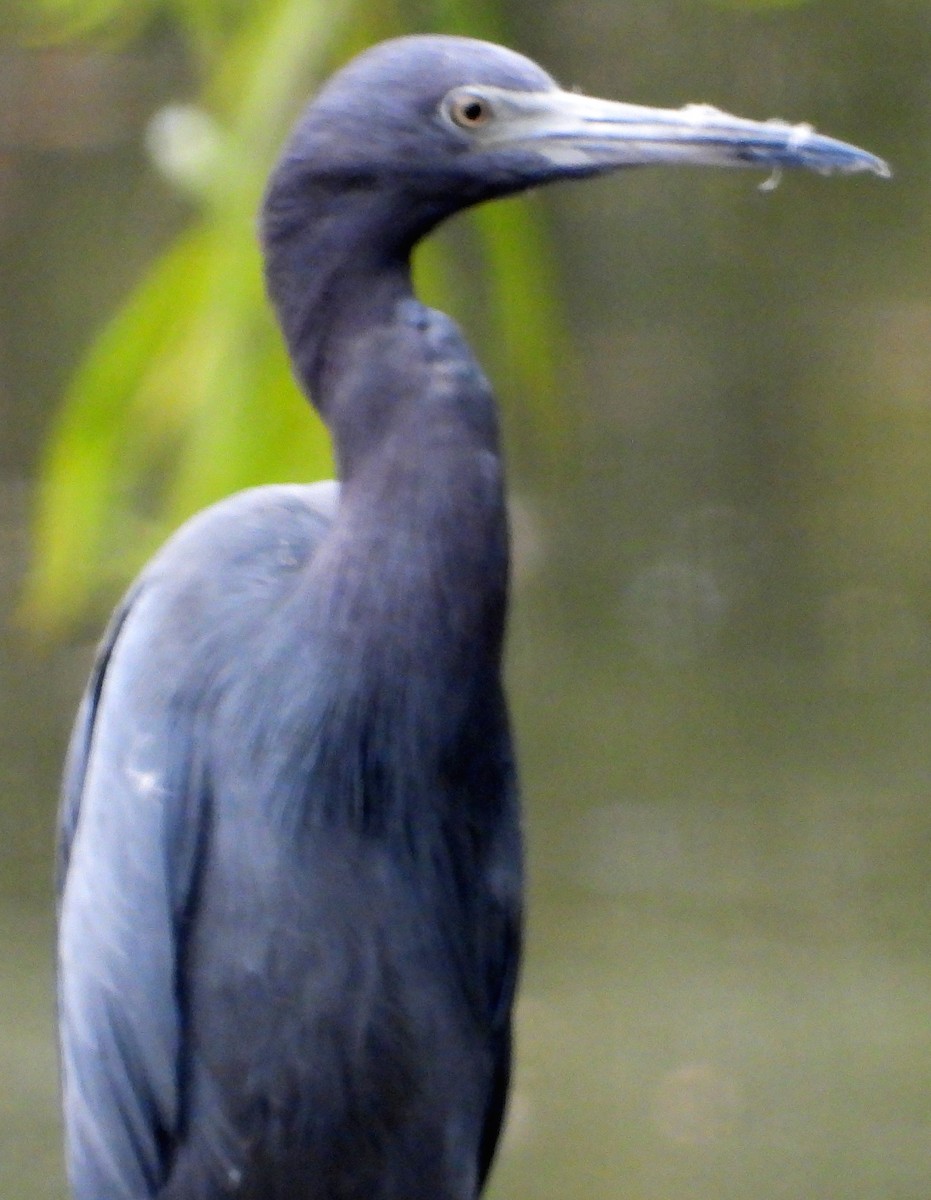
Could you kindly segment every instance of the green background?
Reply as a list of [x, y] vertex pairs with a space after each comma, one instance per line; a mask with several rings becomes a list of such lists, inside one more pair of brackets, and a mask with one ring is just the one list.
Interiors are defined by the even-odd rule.
[[[562, 0], [484, 5], [269, 4], [185, 3], [49, 3], [7, 10], [0, 26], [0, 1113], [0, 1194], [21, 1200], [63, 1197], [53, 1031], [51, 848], [57, 782], [67, 731], [107, 605], [164, 530], [212, 495], [257, 478], [312, 478], [326, 470], [325, 445], [291, 386], [262, 312], [251, 238], [253, 193], [289, 114], [325, 68], [357, 46], [403, 28], [489, 31], [542, 61], [565, 85], [645, 104], [711, 103], [747, 116], [804, 120], [890, 159], [892, 181], [787, 176], [774, 193], [760, 194], [755, 174], [655, 169], [550, 190], [481, 220], [454, 222], [419, 264], [425, 288], [465, 325], [493, 375], [502, 403], [514, 505], [516, 577], [507, 673], [520, 748], [530, 856], [528, 951], [518, 1011], [518, 1069], [507, 1133], [489, 1195], [520, 1200], [926, 1200], [931, 1193], [931, 274], [931, 8], [920, 2], [769, 4]], [[210, 114], [206, 152], [182, 122], [181, 157], [152, 165], [151, 116], [179, 102]]]

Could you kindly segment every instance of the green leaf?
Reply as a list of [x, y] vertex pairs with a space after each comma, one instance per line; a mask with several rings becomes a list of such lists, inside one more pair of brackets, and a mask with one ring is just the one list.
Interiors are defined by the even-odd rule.
[[186, 235], [158, 261], [116, 317], [104, 329], [72, 381], [48, 443], [40, 476], [34, 534], [34, 558], [25, 598], [26, 612], [37, 627], [51, 631], [74, 617], [86, 606], [103, 570], [106, 548], [112, 541], [135, 469], [135, 458], [124, 451], [138, 439], [134, 424], [139, 407], [160, 390], [158, 363], [165, 344], [179, 328], [178, 298], [192, 295], [203, 270], [205, 248], [201, 237]]
[[[327, 432], [298, 392], [264, 294], [254, 223], [265, 177], [293, 115], [323, 74], [365, 40], [400, 32], [375, 0], [268, 0], [259, 6], [239, 0], [172, 0], [170, 5], [210, 69], [203, 82], [200, 105], [184, 111], [173, 135], [199, 134], [175, 148], [185, 155], [173, 177], [201, 205], [195, 224], [166, 251], [99, 335], [71, 383], [49, 442], [39, 487], [34, 562], [25, 597], [26, 614], [35, 628], [50, 633], [61, 631], [83, 614], [102, 592], [109, 601], [168, 531], [197, 509], [238, 488], [267, 481], [315, 479], [331, 472]], [[490, 324], [519, 401], [552, 446], [564, 423], [555, 382], [562, 335], [543, 227], [522, 205], [510, 204], [479, 211], [475, 225], [485, 264]], [[458, 265], [448, 244], [439, 239], [418, 256], [418, 273], [435, 303], [452, 298]], [[480, 24], [490, 32], [497, 6], [447, 0], [435, 7], [455, 27], [470, 11], [485, 15]], [[138, 16], [147, 5], [101, 0], [94, 18]], [[42, 0], [45, 13], [70, 11], [69, 0]]]
[[514, 379], [513, 390], [527, 398], [534, 414], [533, 426], [543, 435], [550, 449], [557, 448], [566, 434], [567, 424], [559, 386], [559, 363], [567, 360], [566, 336], [557, 300], [559, 293], [546, 234], [539, 215], [523, 197], [477, 208], [472, 216], [482, 239], [487, 266], [490, 319], [496, 331], [496, 341], [503, 349], [501, 370]]

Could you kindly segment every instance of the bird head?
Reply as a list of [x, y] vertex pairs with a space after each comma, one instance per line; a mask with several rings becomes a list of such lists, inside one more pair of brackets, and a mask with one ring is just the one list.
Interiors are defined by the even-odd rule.
[[809, 126], [740, 119], [709, 106], [695, 104], [673, 110], [602, 100], [562, 89], [535, 62], [497, 45], [458, 36], [410, 36], [384, 42], [361, 54], [331, 78], [304, 111], [272, 179], [268, 200], [286, 190], [296, 200], [304, 188], [330, 189], [344, 198], [355, 192], [374, 197], [390, 195], [396, 201], [398, 230], [416, 238], [443, 217], [477, 202], [561, 179], [591, 176], [624, 167], [666, 163], [761, 168], [804, 167], [821, 173], [888, 172], [885, 162], [853, 146], [818, 134]]

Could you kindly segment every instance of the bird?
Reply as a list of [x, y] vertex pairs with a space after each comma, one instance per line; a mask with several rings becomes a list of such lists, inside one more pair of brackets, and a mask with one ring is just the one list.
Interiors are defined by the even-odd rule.
[[220, 501], [183, 524], [132, 583], [105, 631], [67, 749], [59, 822], [57, 995], [67, 1171], [74, 1200], [473, 1200], [484, 1188], [505, 1114], [522, 925], [522, 838], [516, 766], [502, 677], [509, 557], [504, 473], [494, 393], [455, 322], [416, 299], [409, 270], [412, 248], [439, 223], [466, 207], [548, 183], [658, 162], [888, 174], [881, 159], [800, 125], [739, 119], [702, 104], [666, 111], [567, 92], [533, 61], [498, 45], [455, 36], [411, 35], [374, 45], [336, 72], [307, 104], [270, 176], [259, 221], [267, 287], [297, 379], [331, 434], [339, 482], [262, 486]]

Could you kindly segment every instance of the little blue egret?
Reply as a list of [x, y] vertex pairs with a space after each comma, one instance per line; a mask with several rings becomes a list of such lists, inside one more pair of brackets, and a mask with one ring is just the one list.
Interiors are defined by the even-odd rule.
[[261, 218], [267, 284], [298, 379], [332, 434], [340, 483], [258, 488], [222, 501], [186, 523], [144, 569], [111, 619], [78, 715], [65, 770], [59, 852], [59, 1007], [67, 1165], [74, 1200], [473, 1200], [483, 1187], [498, 1139], [508, 1089], [511, 1015], [519, 955], [522, 877], [519, 799], [500, 667], [508, 588], [508, 535], [496, 406], [490, 387], [454, 322], [414, 298], [409, 267], [413, 245], [445, 218], [468, 206], [547, 183], [657, 162], [887, 174], [880, 159], [800, 125], [741, 120], [704, 105], [664, 111], [565, 92], [535, 63], [502, 47], [462, 38], [417, 35], [374, 46], [336, 74], [306, 108], [270, 178]]

